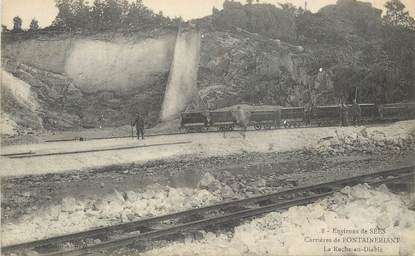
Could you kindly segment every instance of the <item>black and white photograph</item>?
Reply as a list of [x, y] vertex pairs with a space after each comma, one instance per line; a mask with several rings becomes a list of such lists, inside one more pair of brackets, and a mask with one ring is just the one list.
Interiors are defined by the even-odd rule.
[[0, 255], [9, 256], [194, 256], [415, 256], [415, 0], [1, 0], [0, 178]]

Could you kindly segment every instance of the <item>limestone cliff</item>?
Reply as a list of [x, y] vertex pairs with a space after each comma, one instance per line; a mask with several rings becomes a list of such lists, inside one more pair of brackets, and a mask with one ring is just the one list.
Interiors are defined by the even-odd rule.
[[30, 85], [40, 104], [40, 111], [44, 128], [51, 129], [108, 126], [116, 126], [128, 124], [135, 112], [139, 111], [148, 116], [148, 122], [153, 124], [157, 121], [174, 48], [175, 36], [175, 31], [164, 31], [151, 35], [119, 35], [113, 33], [93, 36], [74, 36], [67, 35], [32, 38], [28, 40], [14, 40], [3, 44], [2, 57], [2, 64], [7, 71]]
[[[45, 38], [35, 38], [8, 43], [3, 46], [2, 64], [7, 71], [30, 85], [40, 104], [39, 116], [45, 129], [59, 129], [82, 128], [105, 126], [118, 126], [128, 124], [135, 112], [140, 111], [146, 115], [147, 122], [151, 125], [158, 121], [169, 75], [175, 79], [175, 86], [183, 87], [181, 95], [189, 98], [179, 100], [183, 103], [200, 101], [198, 107], [220, 108], [239, 103], [293, 105], [301, 105], [301, 93], [306, 88], [314, 88], [314, 78], [307, 73], [305, 67], [308, 56], [302, 47], [288, 44], [240, 29], [222, 32], [202, 30], [196, 34], [200, 41], [200, 48], [196, 50], [198, 56], [189, 57], [185, 48], [189, 43], [175, 48], [177, 31], [171, 31], [149, 38], [141, 38], [135, 35], [118, 35], [110, 34], [97, 36]], [[270, 95], [268, 100], [258, 95], [264, 91], [264, 87], [275, 87], [274, 95]], [[166, 104], [165, 109], [173, 111], [172, 117], [187, 107], [173, 106]], [[190, 84], [195, 71], [194, 78], [198, 77], [196, 91], [184, 84]], [[182, 50], [177, 58], [176, 65], [172, 65], [174, 49]], [[186, 63], [197, 59], [198, 67], [186, 67]], [[182, 71], [181, 75], [175, 75], [174, 66]], [[256, 90], [259, 94], [252, 96], [252, 90]], [[178, 101], [169, 99], [173, 104]]]

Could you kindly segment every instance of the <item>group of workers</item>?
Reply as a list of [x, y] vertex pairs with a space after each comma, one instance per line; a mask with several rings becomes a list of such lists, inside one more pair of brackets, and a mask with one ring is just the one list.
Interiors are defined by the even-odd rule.
[[341, 118], [342, 126], [347, 126], [349, 123], [349, 118], [350, 118], [353, 125], [359, 125], [361, 122], [361, 115], [362, 117], [361, 108], [359, 104], [358, 104], [356, 100], [354, 100], [352, 105], [351, 106], [349, 111], [349, 107], [343, 103], [341, 103]]
[[[133, 132], [133, 127], [137, 128], [136, 129], [136, 135], [138, 140], [140, 139], [140, 135], [143, 140], [144, 140], [144, 133], [145, 125], [145, 121], [143, 117], [140, 113], [137, 113], [131, 124], [132, 130], [132, 137], [134, 137]], [[104, 115], [105, 114], [101, 113], [97, 120], [100, 129], [104, 128], [103, 127], [104, 119]]]
[[[355, 98], [351, 106], [346, 105], [343, 100], [340, 104], [340, 108], [341, 122], [342, 126], [348, 126], [350, 121], [352, 125], [357, 125], [361, 124], [362, 111], [360, 106], [357, 102], [357, 99]], [[317, 99], [316, 93], [314, 93], [310, 90], [305, 90], [303, 95], [304, 109], [304, 121], [306, 125], [311, 125], [311, 120], [313, 115], [314, 107], [319, 101]], [[357, 96], [357, 90], [356, 93]]]
[[[356, 100], [354, 100], [352, 105], [349, 108], [343, 101], [340, 105], [340, 109], [341, 121], [342, 126], [348, 126], [350, 121], [354, 125], [358, 125], [362, 122], [361, 121], [362, 114], [360, 105], [358, 104]], [[306, 125], [310, 125], [313, 111], [313, 107], [311, 103], [307, 101], [304, 105], [304, 117], [305, 123]]]
[[[351, 107], [352, 123], [354, 125], [360, 125], [362, 120], [361, 121], [362, 115], [362, 113], [360, 105], [358, 104], [356, 100], [355, 99]], [[345, 118], [345, 125], [347, 125], [347, 120], [349, 119]]]

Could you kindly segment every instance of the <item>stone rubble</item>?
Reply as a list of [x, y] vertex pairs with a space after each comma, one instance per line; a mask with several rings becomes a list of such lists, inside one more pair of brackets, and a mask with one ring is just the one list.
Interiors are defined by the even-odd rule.
[[[330, 136], [326, 138], [320, 139], [317, 145], [311, 148], [306, 148], [305, 151], [325, 155], [337, 155], [354, 152], [359, 152], [367, 154], [372, 154], [379, 153], [386, 150], [392, 154], [397, 154], [406, 149], [414, 148], [415, 138], [414, 140], [415, 130], [409, 131], [409, 132], [393, 134], [388, 127], [382, 131], [378, 130], [373, 130], [372, 132], [368, 133], [366, 128], [349, 133], [342, 132], [342, 129], [335, 132], [336, 136]], [[402, 129], [406, 122], [403, 122], [394, 124], [396, 131]]]
[[[370, 187], [366, 184], [350, 187], [346, 187], [340, 192], [328, 198], [306, 206], [297, 206], [283, 212], [274, 212], [245, 223], [235, 228], [233, 233], [220, 234], [206, 233], [203, 239], [175, 243], [143, 253], [142, 256], [182, 255], [259, 255], [322, 255], [322, 245], [304, 242], [307, 236], [318, 237], [321, 230], [331, 230], [335, 228], [339, 229], [384, 228], [386, 233], [383, 237], [400, 237], [400, 242], [396, 248], [386, 247], [384, 253], [395, 249], [399, 255], [415, 255], [415, 241], [413, 237], [415, 233], [415, 212], [407, 207], [414, 204], [414, 196], [404, 196], [391, 193], [383, 185], [376, 189]], [[347, 245], [340, 243], [339, 247]], [[340, 255], [335, 253], [325, 255]]]
[[200, 207], [212, 204], [221, 200], [220, 196], [203, 189], [177, 188], [166, 187], [156, 184], [147, 187], [143, 192], [128, 191], [122, 193], [115, 190], [112, 194], [99, 198], [98, 197], [87, 200], [77, 200], [72, 197], [63, 198], [61, 204], [51, 206], [37, 210], [28, 215], [24, 215], [15, 223], [2, 223], [2, 241], [3, 245], [15, 244], [60, 235], [82, 231], [98, 227], [106, 226], [138, 220], [142, 218], [157, 216], [182, 210]]
[[[143, 218], [156, 216], [193, 208], [196, 208], [222, 201], [245, 198], [289, 188], [286, 180], [283, 176], [279, 177], [272, 176], [268, 179], [260, 178], [255, 178], [251, 175], [233, 174], [227, 171], [213, 173], [208, 172], [204, 173], [195, 188], [174, 188], [157, 184], [149, 185], [142, 191], [128, 191], [120, 192], [115, 190], [110, 194], [103, 197], [97, 197], [79, 200], [72, 197], [65, 197], [60, 204], [41, 208], [36, 207], [25, 213], [18, 220], [2, 223], [3, 244], [11, 244], [45, 238], [53, 236], [82, 231], [98, 227], [133, 221]], [[32, 195], [26, 191], [23, 195], [26, 200]], [[102, 182], [101, 187], [106, 186]]]

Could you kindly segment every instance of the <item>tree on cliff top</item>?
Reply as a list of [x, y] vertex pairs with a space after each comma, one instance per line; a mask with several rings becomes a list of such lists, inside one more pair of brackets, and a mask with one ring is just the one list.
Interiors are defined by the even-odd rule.
[[52, 26], [64, 28], [70, 30], [76, 29], [87, 30], [108, 30], [125, 29], [138, 28], [147, 25], [159, 25], [171, 23], [171, 21], [168, 17], [164, 17], [162, 13], [156, 14], [144, 5], [142, 0], [129, 1], [127, 0], [95, 0], [91, 5], [84, 0], [55, 0], [59, 12]]
[[54, 26], [71, 30], [77, 28], [82, 28], [90, 24], [89, 13], [89, 9], [88, 2], [84, 2], [84, 0], [55, 0], [56, 6], [58, 9], [58, 14], [52, 24]]
[[300, 7], [297, 8], [296, 6], [291, 3], [287, 2], [288, 3], [279, 3], [279, 5], [281, 8], [283, 10], [289, 13], [294, 16], [298, 16], [302, 14], [304, 14], [304, 9], [303, 9]]
[[123, 21], [123, 23], [126, 27], [131, 28], [136, 28], [142, 25], [152, 23], [154, 16], [155, 16], [153, 12], [144, 5], [142, 0], [135, 0], [137, 1], [131, 3], [128, 8], [128, 12], [126, 16]]
[[388, 24], [395, 26], [400, 26], [408, 29], [415, 30], [415, 20], [414, 18], [410, 16], [408, 11], [405, 11], [405, 5], [399, 0], [389, 0], [385, 5], [386, 10], [386, 14], [384, 17], [384, 21]]
[[56, 7], [57, 7], [59, 11], [58, 14], [53, 22], [52, 21], [52, 26], [60, 27], [64, 27], [68, 28], [72, 27], [73, 21], [72, 19], [73, 15], [71, 9], [71, 5], [73, 1], [69, 0], [68, 1], [64, 0], [55, 0]]
[[32, 19], [29, 27], [29, 31], [34, 31], [39, 30], [40, 26], [39, 28], [38, 20], [34, 19]]
[[1, 24], [3, 25], [1, 25], [2, 29], [2, 32], [9, 32], [9, 30], [6, 25]]
[[11, 31], [17, 32], [22, 31], [22, 19], [18, 16], [17, 16], [13, 18], [13, 30]]

